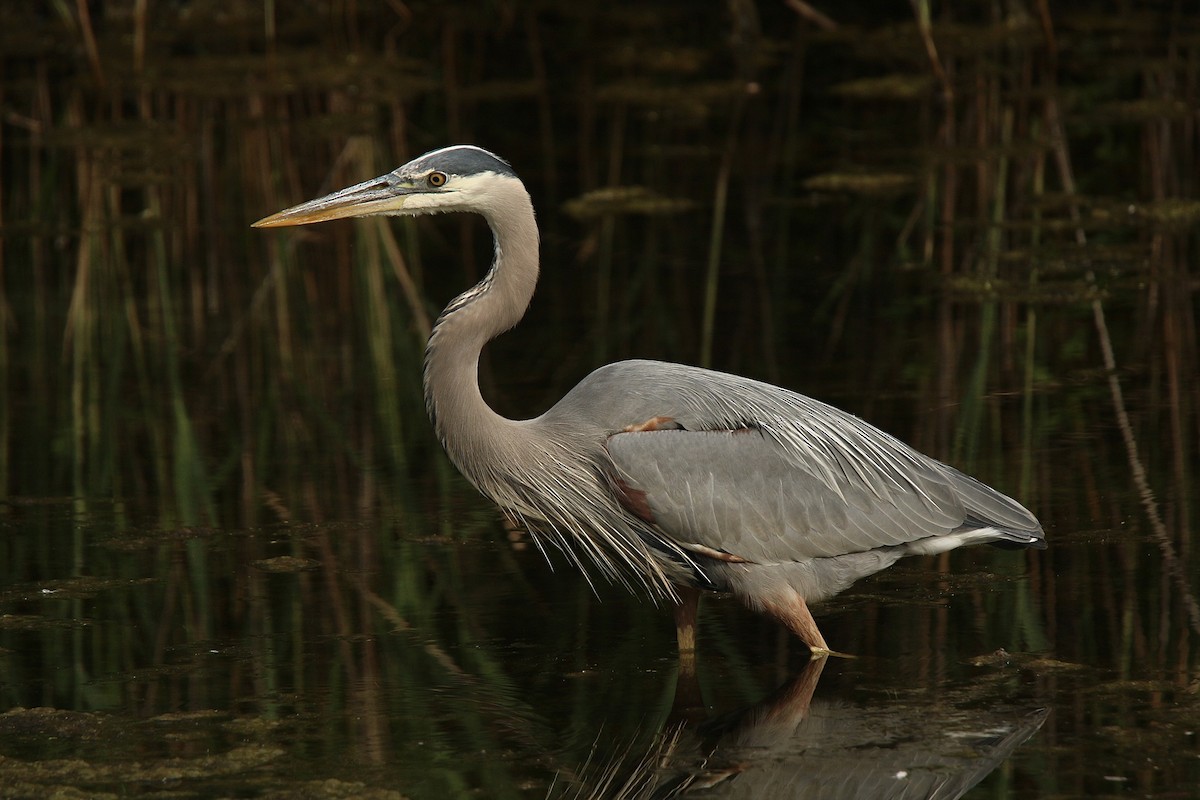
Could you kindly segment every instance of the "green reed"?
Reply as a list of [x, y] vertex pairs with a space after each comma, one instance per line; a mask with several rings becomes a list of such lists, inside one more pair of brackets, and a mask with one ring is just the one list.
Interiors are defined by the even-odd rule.
[[[341, 223], [270, 236], [246, 227], [261, 215], [377, 173], [447, 140], [477, 141], [511, 159], [537, 196], [546, 275], [527, 324], [497, 343], [489, 390], [533, 414], [608, 355], [657, 356], [762, 374], [840, 403], [1030, 501], [1051, 529], [1052, 549], [1033, 558], [965, 553], [939, 580], [972, 566], [1023, 584], [999, 606], [975, 588], [953, 610], [930, 604], [898, 625], [872, 601], [825, 609], [833, 620], [864, 615], [878, 624], [844, 627], [856, 652], [880, 653], [921, 643], [937, 671], [967, 673], [948, 647], [1041, 649], [1134, 675], [1141, 665], [1179, 665], [1174, 680], [1187, 686], [1195, 659], [1178, 586], [1163, 583], [1162, 559], [1140, 546], [1139, 503], [1129, 487], [1090, 316], [1093, 292], [1103, 300], [1135, 435], [1181, 562], [1194, 568], [1196, 400], [1196, 229], [1181, 203], [1195, 200], [1196, 135], [1185, 109], [1200, 106], [1195, 39], [1139, 15], [1113, 38], [1091, 17], [1009, 18], [989, 6], [939, 10], [920, 3], [918, 21], [845, 20], [839, 34], [816, 33], [772, 6], [757, 72], [760, 108], [730, 134], [737, 101], [721, 14], [681, 23], [679, 8], [499, 12], [462, 8], [331, 7], [286, 21], [249, 4], [238, 35], [214, 37], [170, 5], [137, 5], [132, 52], [120, 19], [49, 29], [48, 48], [5, 59], [1, 134], [0, 473], [5, 498], [75, 496], [81, 517], [115, 498], [130, 509], [109, 533], [137, 554], [121, 556], [66, 519], [4, 544], [7, 583], [64, 569], [163, 579], [45, 608], [51, 617], [132, 620], [153, 635], [107, 637], [88, 627], [44, 634], [40, 662], [54, 678], [44, 697], [9, 697], [10, 703], [113, 707], [123, 700], [97, 676], [137, 673], [135, 706], [146, 713], [253, 698], [269, 717], [287, 716], [288, 692], [328, 686], [328, 705], [352, 712], [327, 724], [328, 748], [340, 737], [380, 747], [383, 726], [435, 743], [425, 764], [445, 787], [509, 790], [503, 764], [482, 775], [457, 774], [436, 687], [512, 699], [504, 620], [471, 616], [499, 602], [493, 588], [470, 579], [492, 556], [417, 542], [503, 537], [497, 518], [443, 458], [423, 416], [420, 349], [434, 307], [483, 273], [488, 245], [452, 221]], [[599, 715], [605, 700], [585, 678], [601, 641], [629, 664], [670, 645], [669, 625], [649, 609], [598, 607], [581, 581], [565, 618], [546, 612], [546, 635], [580, 675], [564, 692], [577, 719]], [[615, 211], [588, 228], [563, 213], [563, 202], [591, 190], [636, 185], [691, 207], [673, 214]], [[502, 746], [503, 731], [554, 745], [518, 706], [460, 702], [461, 736], [477, 750]], [[722, 600], [707, 610], [730, 619], [701, 643], [734, 662], [747, 699], [758, 689], [739, 637], [752, 629], [785, 666], [790, 646]], [[202, 689], [179, 664], [244, 637], [253, 668]], [[320, 563], [314, 570], [276, 574], [244, 566], [281, 552]], [[1135, 544], [1077, 547], [1072, 533], [1108, 527]], [[6, 6], [3, 33], [50, 24]], [[368, 688], [373, 680], [397, 687], [385, 722]], [[539, 603], [540, 571], [513, 590], [530, 607]], [[846, 92], [835, 88], [880, 73], [891, 80]], [[1059, 160], [1073, 158], [1079, 186], [1069, 189]], [[1080, 616], [1100, 623], [1068, 630], [1059, 621]], [[17, 651], [28, 640], [5, 630], [4, 646]], [[933, 583], [931, 597], [953, 597], [953, 585]], [[58, 18], [75, 20], [72, 4], [56, 4]]]

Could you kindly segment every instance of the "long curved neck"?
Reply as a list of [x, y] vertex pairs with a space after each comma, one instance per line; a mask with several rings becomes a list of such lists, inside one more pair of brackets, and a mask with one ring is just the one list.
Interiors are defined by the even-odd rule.
[[485, 463], [484, 454], [504, 449], [511, 440], [512, 422], [494, 412], [481, 397], [478, 379], [479, 357], [484, 344], [515, 325], [523, 316], [534, 293], [539, 271], [539, 236], [531, 199], [519, 182], [514, 181], [501, 192], [495, 192], [487, 206], [480, 209], [492, 231], [495, 242], [495, 256], [491, 269], [476, 286], [454, 299], [442, 313], [434, 327], [426, 348], [424, 378], [426, 407], [441, 441], [460, 469], [477, 484], [479, 476], [472, 473], [471, 464]]

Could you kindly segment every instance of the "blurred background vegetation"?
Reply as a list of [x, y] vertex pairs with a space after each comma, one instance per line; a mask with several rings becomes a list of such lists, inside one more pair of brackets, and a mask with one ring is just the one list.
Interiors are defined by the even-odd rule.
[[[1088, 420], [1111, 420], [1091, 299], [1103, 300], [1139, 436], [1173, 513], [1188, 520], [1187, 486], [1196, 446], [1196, 19], [1170, 3], [1128, 9], [975, 4], [937, 10], [865, 3], [831, 20], [798, 13], [786, 3], [727, 2], [698, 10], [695, 4], [425, 3], [12, 3], [3, 12], [3, 326], [0, 484], [8, 494], [123, 498], [182, 524], [236, 520], [248, 526], [286, 514], [355, 514], [436, 495], [447, 474], [420, 412], [421, 339], [435, 310], [487, 267], [489, 236], [475, 221], [345, 225], [277, 237], [249, 230], [248, 223], [276, 209], [379, 173], [446, 142], [476, 142], [509, 158], [532, 189], [544, 231], [545, 279], [527, 324], [494, 347], [487, 374], [499, 407], [532, 416], [596, 364], [631, 354], [699, 362], [787, 383], [886, 422], [897, 404], [913, 424], [894, 432], [968, 468], [997, 452], [1015, 465], [1044, 443], [1089, 440], [1081, 469], [1112, 461]], [[1037, 506], [1038, 464], [1023, 464], [1020, 489]]]
[[[1028, 564], [1028, 589], [986, 622], [987, 592], [961, 613], [1013, 648], [1041, 648], [1127, 674], [1139, 663], [1169, 672], [1176, 688], [1194, 681], [1194, 525], [1200, 432], [1196, 318], [1200, 235], [1200, 19], [1186, 2], [816, 3], [739, 0], [583, 3], [312, 0], [293, 2], [5, 2], [0, 17], [0, 507], [12, 534], [0, 545], [7, 586], [55, 575], [159, 576], [104, 606], [91, 586], [54, 613], [141, 621], [156, 635], [105, 644], [74, 630], [57, 634], [25, 678], [65, 661], [77, 667], [40, 690], [56, 703], [149, 710], [207, 703], [312, 680], [332, 660], [347, 669], [347, 686], [383, 668], [367, 644], [306, 653], [311, 635], [392, 629], [397, 617], [377, 617], [379, 595], [405, 625], [462, 648], [468, 671], [506, 688], [493, 651], [466, 648], [482, 634], [476, 608], [498, 600], [471, 576], [493, 564], [493, 550], [431, 550], [427, 541], [505, 539], [498, 517], [447, 465], [425, 419], [419, 381], [424, 337], [440, 306], [484, 273], [491, 239], [478, 219], [369, 220], [273, 234], [248, 228], [265, 214], [386, 171], [433, 147], [473, 142], [507, 157], [532, 191], [543, 233], [544, 277], [527, 320], [485, 353], [485, 391], [502, 413], [532, 417], [598, 364], [629, 355], [700, 363], [780, 383], [843, 407], [1020, 498], [1045, 521], [1053, 548], [1030, 561], [989, 552], [961, 556], [973, 565]], [[215, 696], [174, 673], [139, 676], [136, 688], [80, 682], [80, 675], [167, 663], [172, 644], [190, 649], [233, 632], [269, 637], [295, 629], [286, 654], [267, 646]], [[942, 611], [928, 610], [904, 625], [861, 631], [860, 651], [955, 636]], [[387, 662], [398, 675], [442, 674], [446, 652], [397, 647]], [[253, 563], [286, 555], [343, 576], [299, 572], [285, 591]], [[655, 637], [655, 614], [620, 613], [613, 629]], [[557, 636], [587, 662], [585, 610]], [[516, 591], [526, 601], [539, 596], [540, 572]], [[450, 630], [433, 612], [462, 608]]]

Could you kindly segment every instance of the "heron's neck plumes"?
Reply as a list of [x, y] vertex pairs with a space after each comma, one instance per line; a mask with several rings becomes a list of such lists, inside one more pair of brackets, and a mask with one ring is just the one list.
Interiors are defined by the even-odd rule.
[[457, 466], [478, 485], [479, 478], [472, 466], [487, 462], [484, 455], [503, 457], [512, 438], [510, 421], [496, 414], [481, 397], [478, 381], [478, 362], [483, 345], [516, 324], [523, 317], [536, 287], [539, 265], [539, 234], [530, 197], [518, 180], [498, 177], [478, 209], [490, 225], [495, 241], [495, 257], [491, 269], [476, 286], [451, 301], [435, 325], [427, 346], [424, 373], [426, 406], [439, 437]]

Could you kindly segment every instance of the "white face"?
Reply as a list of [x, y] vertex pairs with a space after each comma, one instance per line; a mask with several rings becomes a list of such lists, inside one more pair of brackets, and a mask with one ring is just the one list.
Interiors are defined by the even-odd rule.
[[462, 176], [450, 174], [436, 170], [431, 170], [407, 181], [412, 189], [401, 189], [393, 204], [385, 210], [372, 211], [368, 213], [416, 215], [466, 210], [478, 211], [486, 214], [492, 207], [493, 198], [514, 178], [490, 172], [485, 172]]

